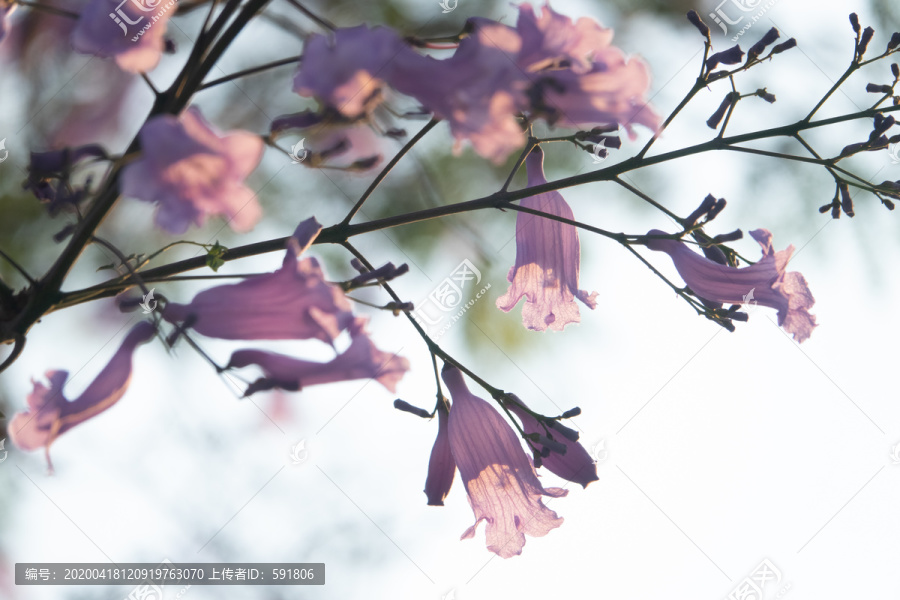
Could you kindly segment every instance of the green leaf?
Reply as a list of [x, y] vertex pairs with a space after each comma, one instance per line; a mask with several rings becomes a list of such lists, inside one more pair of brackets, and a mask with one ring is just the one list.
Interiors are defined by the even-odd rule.
[[213, 246], [207, 249], [206, 265], [214, 271], [216, 271], [226, 263], [222, 258], [228, 249], [225, 247], [220, 245], [218, 241], [216, 241]]

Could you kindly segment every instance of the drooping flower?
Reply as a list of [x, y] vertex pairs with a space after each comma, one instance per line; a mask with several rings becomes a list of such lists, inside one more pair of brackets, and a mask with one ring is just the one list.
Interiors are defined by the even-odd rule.
[[295, 392], [307, 386], [359, 379], [375, 379], [391, 392], [396, 392], [396, 385], [409, 368], [408, 360], [395, 354], [378, 350], [365, 332], [365, 319], [359, 317], [350, 327], [351, 343], [347, 350], [329, 362], [323, 363], [293, 358], [282, 354], [251, 349], [234, 351], [227, 368], [241, 368], [252, 364], [260, 367], [266, 377], [251, 384], [244, 394], [248, 396], [258, 391], [277, 388]]
[[460, 152], [463, 140], [468, 140], [478, 154], [498, 164], [503, 162], [510, 153], [524, 144], [524, 133], [516, 118], [524, 101], [525, 75], [512, 59], [521, 50], [521, 39], [514, 29], [487, 19], [473, 17], [467, 24], [473, 31], [461, 41], [455, 53], [449, 58], [442, 60], [420, 56], [406, 58], [392, 73], [390, 82], [395, 89], [418, 100], [428, 110], [447, 122], [456, 141], [454, 152]]
[[305, 44], [303, 58], [294, 80], [294, 91], [300, 95], [316, 97], [326, 107], [351, 119], [371, 112], [382, 101], [382, 91], [385, 81], [393, 71], [399, 54], [413, 51], [393, 30], [383, 27], [369, 28], [366, 24], [351, 28], [339, 28], [330, 35], [311, 35]]
[[149, 120], [138, 132], [143, 156], [124, 168], [122, 176], [122, 193], [145, 201], [157, 203], [156, 225], [172, 234], [182, 234], [192, 225], [202, 225], [209, 215], [224, 215], [234, 231], [246, 232], [254, 226], [261, 216], [261, 209], [252, 190], [243, 181], [259, 164], [265, 146], [260, 137], [247, 131], [235, 131], [222, 136], [209, 125], [196, 107], [190, 107], [179, 118], [169, 115], [160, 115]]
[[[560, 444], [565, 447], [565, 454], [552, 450], [547, 457], [542, 457], [541, 466], [564, 479], [580, 484], [585, 488], [591, 482], [598, 480], [596, 465], [586, 450], [577, 440], [577, 432], [563, 430], [564, 426], [556, 422], [551, 422], [549, 435], [555, 444]], [[510, 402], [506, 405], [519, 419], [526, 434], [532, 434], [536, 433], [542, 436], [548, 436], [548, 432], [540, 422], [526, 410], [514, 402]], [[536, 444], [540, 449], [541, 443]]]
[[117, 402], [126, 392], [131, 376], [133, 354], [137, 346], [154, 337], [155, 329], [149, 322], [141, 322], [132, 328], [110, 361], [78, 398], [70, 402], [63, 394], [63, 388], [68, 376], [68, 371], [52, 370], [46, 372], [49, 388], [40, 382], [33, 381], [33, 391], [27, 396], [28, 410], [16, 414], [10, 422], [8, 431], [11, 441], [22, 450], [34, 450], [41, 447], [45, 448], [48, 464], [52, 470], [49, 454], [50, 446], [57, 437], [77, 425], [104, 411]]
[[164, 39], [168, 19], [175, 11], [175, 7], [163, 4], [163, 0], [131, 0], [117, 5], [107, 0], [92, 0], [82, 10], [72, 35], [72, 47], [79, 52], [114, 59], [121, 70], [134, 73], [150, 71], [157, 66], [165, 46]]
[[345, 329], [351, 325], [354, 319], [349, 301], [339, 287], [327, 282], [318, 262], [314, 257], [300, 258], [301, 254], [310, 246], [321, 230], [321, 226], [313, 217], [300, 223], [288, 243], [282, 267], [274, 272], [248, 278], [238, 283], [213, 287], [198, 293], [189, 304], [169, 303], [163, 312], [163, 318], [174, 323], [181, 323], [208, 337], [236, 340], [318, 339], [330, 344]]
[[464, 532], [461, 539], [473, 537], [479, 522], [486, 521], [487, 548], [505, 559], [520, 554], [525, 543], [525, 534], [539, 538], [562, 524], [563, 519], [543, 504], [541, 496], [558, 497], [565, 496], [567, 491], [560, 488], [544, 488], [539, 481], [532, 465], [510, 425], [488, 403], [472, 394], [467, 387], [461, 373], [457, 368], [448, 365], [443, 368], [442, 377], [450, 392], [453, 402], [450, 412], [448, 427], [451, 450], [468, 494], [468, 499], [477, 521]]
[[449, 434], [449, 412], [444, 402], [440, 402], [437, 409], [438, 417], [438, 432], [431, 453], [425, 487], [424, 491], [430, 506], [443, 506], [446, 497], [452, 485], [456, 470], [456, 465], [451, 448]]
[[[580, 247], [576, 228], [572, 225], [519, 211], [516, 222], [517, 253], [515, 265], [509, 270], [508, 279], [511, 284], [506, 294], [497, 299], [496, 306], [507, 313], [525, 296], [526, 300], [523, 310], [523, 323], [528, 329], [543, 331], [549, 328], [560, 331], [568, 324], [580, 322], [580, 312], [575, 302], [576, 298], [593, 310], [596, 306], [596, 292], [589, 294], [579, 289]], [[521, 200], [522, 206], [569, 219], [574, 219], [572, 210], [559, 192], [551, 191]], [[526, 159], [529, 187], [547, 183], [543, 171], [543, 153], [537, 147]]]
[[[672, 259], [679, 274], [691, 290], [707, 301], [737, 304], [757, 303], [777, 310], [778, 324], [798, 342], [807, 340], [816, 324], [814, 315], [808, 313], [815, 301], [803, 276], [798, 272], [786, 272], [786, 268], [794, 250], [792, 245], [781, 251], [774, 252], [771, 233], [763, 228], [748, 232], [762, 247], [762, 258], [756, 263], [746, 267], [736, 268], [716, 263], [691, 250], [685, 243], [676, 240], [659, 238], [647, 240], [644, 244], [650, 249], [667, 253]], [[662, 231], [653, 229], [647, 235], [669, 235]]]

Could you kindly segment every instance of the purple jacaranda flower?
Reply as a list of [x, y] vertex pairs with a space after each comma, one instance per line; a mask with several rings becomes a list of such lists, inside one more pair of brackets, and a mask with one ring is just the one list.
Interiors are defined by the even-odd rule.
[[[762, 247], [762, 258], [756, 263], [747, 267], [735, 268], [719, 264], [699, 255], [682, 242], [670, 239], [650, 239], [644, 243], [650, 249], [667, 253], [672, 259], [679, 274], [694, 293], [708, 301], [736, 304], [746, 304], [753, 303], [777, 309], [778, 324], [798, 342], [807, 340], [816, 324], [815, 317], [808, 312], [815, 302], [804, 277], [798, 272], [786, 272], [786, 267], [795, 249], [792, 245], [781, 251], [774, 251], [771, 240], [772, 236], [768, 230], [758, 229], [748, 232]], [[668, 235], [662, 231], [653, 229], [647, 235]]]
[[420, 56], [406, 57], [396, 67], [390, 78], [391, 85], [399, 91], [413, 97], [438, 117], [448, 122], [452, 134], [456, 141], [454, 152], [460, 152], [463, 141], [468, 140], [478, 154], [500, 165], [514, 150], [524, 145], [525, 135], [515, 116], [524, 104], [525, 74], [513, 60], [521, 48], [521, 38], [514, 29], [487, 19], [473, 17], [466, 25], [473, 31], [462, 40], [453, 56], [443, 60]]
[[487, 548], [505, 559], [520, 554], [525, 543], [525, 534], [539, 538], [562, 524], [563, 519], [543, 504], [541, 496], [559, 497], [567, 495], [567, 491], [560, 488], [544, 488], [539, 481], [530, 460], [525, 453], [515, 432], [494, 408], [468, 390], [461, 373], [457, 368], [448, 365], [443, 368], [442, 377], [450, 392], [453, 404], [450, 410], [448, 429], [451, 451], [467, 491], [469, 501], [477, 521], [464, 532], [461, 539], [473, 537], [479, 522], [486, 521]]
[[371, 112], [382, 100], [382, 88], [398, 63], [403, 60], [403, 53], [413, 54], [412, 50], [393, 30], [383, 27], [369, 28], [366, 24], [355, 27], [338, 29], [329, 35], [313, 35], [308, 38], [304, 48], [303, 59], [294, 80], [294, 91], [303, 96], [314, 96], [325, 106], [349, 118], [355, 118]]
[[162, 115], [151, 118], [138, 132], [143, 156], [124, 168], [122, 176], [122, 194], [158, 204], [155, 224], [171, 234], [182, 234], [192, 225], [202, 225], [209, 215], [224, 215], [233, 230], [244, 233], [252, 228], [261, 216], [261, 209], [252, 190], [244, 184], [244, 180], [259, 164], [265, 146], [259, 136], [245, 131], [234, 131], [222, 136], [211, 127], [196, 107], [190, 107], [178, 118], [171, 115]]
[[245, 392], [246, 397], [258, 391], [276, 388], [297, 391], [307, 386], [359, 379], [375, 379], [391, 392], [396, 392], [396, 385], [409, 368], [408, 360], [395, 354], [381, 351], [375, 347], [365, 331], [365, 318], [357, 318], [350, 327], [351, 344], [345, 351], [329, 362], [323, 363], [299, 359], [276, 353], [252, 349], [240, 350], [233, 353], [227, 368], [241, 368], [252, 364], [261, 367], [265, 377], [251, 384]]
[[587, 17], [583, 17], [574, 22], [568, 17], [553, 11], [547, 3], [543, 6], [539, 17], [535, 15], [533, 7], [527, 3], [519, 4], [519, 14], [516, 28], [522, 40], [521, 50], [517, 58], [518, 63], [533, 73], [548, 67], [559, 67], [563, 61], [576, 73], [583, 73], [591, 70], [593, 56], [609, 46], [613, 37], [613, 29], [601, 27], [596, 21]]
[[33, 390], [27, 398], [28, 410], [16, 414], [10, 422], [8, 430], [11, 441], [22, 450], [34, 450], [44, 446], [48, 463], [52, 471], [49, 453], [50, 445], [61, 434], [104, 411], [117, 402], [126, 392], [132, 373], [132, 356], [137, 346], [150, 340], [155, 334], [155, 326], [145, 321], [133, 327], [110, 361], [78, 398], [70, 402], [63, 394], [63, 388], [68, 376], [68, 371], [54, 370], [45, 372], [49, 387], [40, 382], [33, 381]]
[[[562, 478], [586, 487], [591, 482], [598, 480], [596, 465], [586, 450], [577, 440], [577, 435], [565, 435], [562, 428], [566, 427], [554, 421], [548, 428], [550, 432], [530, 413], [515, 402], [510, 402], [506, 405], [519, 419], [526, 434], [538, 433], [542, 436], [552, 435], [552, 439], [555, 443], [564, 445], [565, 454], [552, 450], [549, 454], [541, 459], [541, 466]], [[541, 449], [541, 443], [536, 443], [537, 448]]]
[[618, 48], [610, 47], [597, 54], [591, 71], [581, 74], [568, 70], [563, 70], [546, 74], [543, 80], [538, 80], [532, 99], [535, 109], [551, 123], [558, 126], [588, 129], [599, 123], [613, 123], [623, 125], [632, 139], [636, 137], [633, 126], [639, 123], [656, 132], [660, 125], [660, 117], [645, 99], [650, 83], [649, 70], [644, 62], [634, 57], [626, 61], [624, 54]]
[[165, 47], [164, 38], [168, 19], [176, 10], [172, 0], [130, 0], [118, 3], [108, 0], [92, 0], [83, 8], [72, 35], [72, 47], [79, 52], [114, 59], [122, 70], [134, 73], [150, 71], [157, 66]]
[[614, 32], [587, 18], [581, 18], [575, 23], [545, 5], [540, 18], [536, 18], [530, 5], [522, 4], [516, 29], [522, 38], [521, 50], [516, 58], [518, 66], [529, 74], [530, 88], [526, 93], [530, 103], [528, 110], [532, 116], [542, 116], [552, 124], [586, 130], [597, 124], [622, 124], [633, 138], [633, 125], [641, 124], [656, 132], [661, 120], [645, 99], [650, 83], [649, 68], [640, 58], [627, 58], [621, 50], [611, 45]]
[[318, 339], [330, 344], [341, 332], [352, 324], [354, 319], [349, 301], [339, 287], [327, 282], [318, 262], [314, 257], [300, 258], [301, 254], [310, 246], [321, 230], [321, 226], [313, 217], [300, 223], [288, 243], [282, 267], [274, 272], [250, 277], [238, 283], [213, 287], [198, 293], [189, 304], [168, 303], [163, 311], [162, 318], [174, 323], [181, 323], [208, 337], [237, 340], [270, 339]]
[[[497, 299], [496, 306], [507, 313], [525, 296], [526, 302], [523, 308], [523, 323], [529, 330], [544, 331], [549, 327], [560, 332], [567, 324], [580, 322], [580, 314], [575, 297], [593, 310], [596, 306], [596, 292], [589, 294], [583, 290], [579, 290], [580, 246], [575, 226], [520, 211], [516, 220], [516, 233], [517, 253], [515, 265], [509, 270], [508, 279], [511, 284], [506, 294]], [[572, 210], [559, 192], [552, 191], [525, 198], [520, 202], [521, 206], [570, 219], [574, 218]], [[526, 159], [529, 187], [547, 183], [543, 170], [543, 153], [536, 147]]]
[[447, 407], [444, 402], [439, 402], [437, 410], [438, 416], [438, 432], [430, 456], [427, 477], [424, 491], [427, 497], [427, 503], [431, 506], [443, 506], [446, 497], [452, 485], [456, 470], [456, 465], [451, 448], [449, 434], [449, 415]]

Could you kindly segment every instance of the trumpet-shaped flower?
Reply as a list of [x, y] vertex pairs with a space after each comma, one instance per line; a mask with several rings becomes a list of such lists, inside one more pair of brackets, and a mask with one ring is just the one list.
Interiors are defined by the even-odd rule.
[[156, 225], [169, 233], [182, 234], [192, 225], [203, 225], [209, 215], [224, 215], [233, 230], [244, 233], [252, 228], [262, 215], [254, 192], [244, 184], [244, 180], [259, 164], [264, 148], [261, 137], [246, 131], [235, 131], [222, 136], [211, 127], [196, 107], [190, 107], [178, 118], [171, 115], [160, 115], [149, 120], [138, 133], [143, 156], [124, 168], [122, 176], [122, 194], [157, 204]]
[[175, 11], [174, 7], [170, 8], [163, 4], [163, 0], [130, 0], [116, 5], [108, 0], [92, 0], [82, 10], [72, 34], [72, 45], [77, 52], [113, 59], [122, 70], [134, 73], [150, 71], [157, 66], [165, 46], [164, 36], [168, 19]]
[[437, 506], [443, 506], [446, 497], [452, 485], [456, 470], [456, 465], [450, 444], [449, 431], [449, 414], [446, 406], [442, 401], [438, 406], [438, 432], [431, 453], [425, 487], [424, 491], [427, 497], [428, 505]]
[[[553, 437], [554, 442], [565, 447], [565, 454], [552, 449], [548, 456], [541, 458], [541, 466], [562, 478], [586, 487], [590, 482], [598, 480], [596, 465], [586, 450], [577, 440], [576, 436], [567, 437], [561, 433], [561, 429], [554, 430], [554, 426], [558, 428], [566, 427], [554, 422], [550, 426], [550, 433]], [[545, 437], [549, 433], [538, 420], [529, 412], [514, 402], [509, 402], [508, 407], [519, 419], [526, 434], [539, 434]]]
[[27, 397], [28, 410], [16, 414], [10, 422], [8, 431], [12, 442], [22, 450], [34, 450], [44, 446], [50, 468], [49, 447], [56, 438], [73, 427], [101, 413], [117, 402], [125, 393], [131, 378], [133, 354], [137, 346], [151, 339], [156, 329], [148, 322], [141, 322], [132, 328], [110, 361], [78, 398], [70, 401], [63, 395], [63, 388], [68, 377], [68, 371], [54, 370], [45, 372], [49, 387], [40, 382], [33, 381], [33, 390]]
[[[794, 250], [792, 245], [781, 251], [774, 252], [771, 233], [764, 229], [756, 229], [749, 233], [762, 247], [762, 258], [756, 263], [748, 267], [736, 268], [714, 262], [693, 251], [683, 242], [669, 239], [651, 239], [644, 242], [648, 248], [667, 253], [672, 259], [679, 274], [693, 292], [707, 301], [737, 304], [750, 304], [754, 303], [776, 309], [779, 326], [792, 335], [798, 343], [807, 340], [816, 324], [814, 315], [808, 313], [815, 301], [803, 276], [798, 272], [786, 272], [786, 268]], [[647, 235], [668, 235], [662, 231], [653, 229]]]
[[[506, 294], [497, 299], [496, 306], [507, 313], [525, 296], [526, 300], [523, 310], [523, 323], [528, 329], [543, 331], [549, 328], [560, 331], [568, 324], [580, 322], [580, 312], [575, 302], [576, 298], [593, 310], [596, 306], [596, 292], [589, 294], [583, 290], [579, 290], [580, 246], [575, 226], [525, 212], [519, 212], [516, 221], [516, 233], [517, 253], [515, 265], [509, 270], [508, 279], [511, 284]], [[541, 211], [550, 215], [573, 219], [572, 210], [559, 192], [552, 191], [523, 199], [521, 206]], [[535, 148], [526, 160], [529, 187], [547, 183], [543, 171], [543, 153]]]
[[543, 504], [541, 496], [560, 497], [568, 493], [562, 488], [544, 488], [539, 481], [530, 460], [525, 453], [516, 434], [499, 413], [486, 402], [469, 391], [460, 371], [456, 367], [445, 366], [442, 377], [450, 392], [453, 402], [449, 415], [448, 432], [451, 451], [467, 491], [469, 501], [477, 521], [463, 533], [462, 539], [473, 537], [478, 525], [482, 520], [486, 521], [486, 539], [488, 549], [505, 558], [520, 554], [525, 543], [525, 534], [535, 537], [543, 536], [562, 524], [563, 519]]
[[354, 321], [350, 304], [340, 288], [327, 282], [317, 260], [311, 257], [301, 259], [300, 255], [309, 247], [322, 229], [314, 217], [300, 223], [288, 243], [282, 267], [274, 272], [250, 277], [236, 284], [218, 286], [202, 291], [188, 304], [169, 303], [163, 312], [163, 318], [174, 323], [181, 323], [208, 337], [237, 340], [268, 339], [317, 339], [330, 343]]
[[350, 328], [352, 341], [347, 350], [329, 362], [323, 363], [298, 359], [281, 354], [252, 349], [240, 350], [233, 353], [228, 368], [241, 368], [253, 364], [261, 368], [265, 377], [251, 384], [245, 392], [245, 397], [261, 390], [276, 388], [296, 391], [308, 386], [367, 378], [375, 379], [391, 392], [396, 392], [396, 385], [409, 368], [408, 360], [395, 354], [378, 350], [364, 331], [365, 320], [359, 317]]

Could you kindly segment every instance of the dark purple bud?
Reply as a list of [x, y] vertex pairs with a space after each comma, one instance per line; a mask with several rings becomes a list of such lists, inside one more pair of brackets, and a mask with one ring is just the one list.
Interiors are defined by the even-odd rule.
[[849, 15], [849, 17], [853, 30], [858, 34], [860, 31], [860, 25], [858, 15], [854, 12]]
[[388, 128], [384, 133], [385, 136], [394, 139], [401, 139], [406, 138], [407, 134], [406, 130], [398, 128]]
[[565, 456], [568, 447], [565, 444], [538, 433], [533, 433], [526, 436], [539, 444], [543, 445], [544, 449], [541, 453], [544, 458], [549, 457], [549, 452], [545, 453], [548, 450]]
[[743, 238], [743, 234], [742, 230], [738, 229], [732, 232], [724, 234], [720, 234], [714, 237], [713, 241], [717, 243], [725, 243], [739, 240]]
[[869, 137], [878, 137], [887, 131], [897, 123], [893, 115], [889, 115], [885, 118], [880, 112], [876, 116], [874, 129], [873, 133], [876, 135]]
[[827, 204], [822, 206], [818, 209], [821, 214], [823, 214], [827, 212], [832, 209], [833, 203], [832, 203]]
[[797, 46], [797, 42], [795, 38], [791, 38], [786, 41], [773, 47], [773, 48], [770, 54], [773, 55], [781, 53]]
[[862, 34], [858, 47], [858, 58], [861, 59], [865, 53], [867, 49], [868, 45], [871, 41], [874, 35], [874, 29], [870, 26], [865, 28]]
[[852, 200], [850, 196], [848, 185], [844, 182], [840, 182], [839, 186], [841, 198], [841, 207], [844, 213], [851, 217], [855, 217], [854, 213]]
[[424, 418], [431, 418], [432, 415], [424, 409], [412, 405], [400, 399], [396, 399], [393, 404], [394, 408]]
[[747, 322], [749, 319], [749, 314], [744, 312], [738, 312], [736, 311], [729, 314], [729, 318], [735, 320], [743, 322]]
[[777, 29], [773, 27], [755, 44], [747, 51], [747, 64], [748, 64], [755, 60], [760, 56], [767, 46], [773, 43], [780, 35]]
[[887, 47], [889, 51], [895, 50], [900, 44], [900, 32], [895, 32], [890, 39]]
[[832, 215], [831, 215], [833, 219], [839, 219], [841, 214], [841, 207], [839, 203], [835, 202], [832, 206]]
[[45, 152], [30, 152], [29, 171], [41, 175], [60, 174], [81, 160], [88, 157], [107, 158], [106, 151], [99, 145], [94, 144]]
[[716, 129], [729, 108], [740, 98], [740, 94], [736, 92], [731, 92], [725, 97], [719, 107], [706, 122], [709, 128]]
[[582, 411], [581, 411], [580, 407], [575, 407], [564, 412], [561, 416], [562, 419], [567, 419], [575, 417], [580, 415]]
[[279, 116], [272, 121], [270, 128], [271, 133], [278, 133], [290, 129], [310, 127], [321, 123], [323, 119], [321, 115], [312, 110], [308, 110], [297, 113]]
[[694, 10], [689, 10], [687, 14], [687, 18], [691, 24], [693, 24], [708, 41], [710, 38], [710, 31], [708, 26], [703, 22], [698, 13]]
[[708, 212], [707, 217], [707, 221], [711, 221], [718, 216], [725, 207], [727, 203], [724, 198], [719, 198], [716, 202], [712, 209]]
[[891, 66], [891, 71], [895, 78], [895, 80], [900, 79], [900, 65], [899, 67], [897, 63], [892, 63]]
[[570, 441], [577, 442], [580, 436], [578, 432], [554, 420], [547, 421], [548, 426]]
[[882, 201], [885, 206], [890, 210], [893, 211], [895, 208], [895, 204], [891, 201], [887, 199], [883, 199]]
[[891, 86], [887, 85], [881, 85], [873, 83], [868, 83], [866, 89], [867, 93], [874, 93], [891, 94], [893, 90]]
[[719, 64], [739, 64], [745, 54], [738, 44], [724, 51], [713, 54], [707, 59], [706, 64], [707, 69], [711, 71], [716, 68]]
[[617, 136], [606, 136], [603, 140], [603, 145], [607, 148], [614, 148], [616, 149], [621, 148], [621, 139]]
[[775, 103], [776, 99], [775, 95], [767, 92], [765, 88], [756, 91], [756, 95], [764, 100], [769, 103]]
[[894, 144], [900, 142], [900, 135], [896, 135], [889, 138], [889, 143]]
[[[59, 243], [66, 239], [74, 232], [75, 228], [75, 224], [68, 224], [63, 229], [56, 233], [53, 237], [54, 242]], [[888, 209], [893, 210], [892, 204]], [[887, 204], [890, 201], [883, 201]]]
[[719, 264], [728, 265], [727, 257], [723, 251], [716, 245], [712, 245], [710, 246], [701, 246], [701, 250], [708, 259]]
[[359, 259], [355, 257], [351, 259], [350, 264], [356, 271], [362, 274], [368, 272], [368, 270], [359, 260]]
[[169, 54], [175, 54], [177, 50], [175, 42], [169, 38], [164, 39], [164, 53]]
[[359, 170], [363, 171], [372, 168], [376, 164], [381, 161], [382, 157], [381, 155], [374, 155], [369, 157], [357, 160], [347, 167], [350, 170]]
[[710, 193], [702, 202], [700, 206], [696, 210], [691, 213], [685, 221], [686, 225], [694, 225], [699, 219], [710, 211], [716, 205], [716, 200]]
[[842, 157], [849, 156], [858, 152], [864, 149], [867, 143], [855, 143], [847, 146], [843, 148], [839, 156]]
[[347, 287], [352, 289], [368, 282], [378, 280], [389, 281], [406, 273], [409, 271], [409, 266], [405, 263], [396, 268], [390, 261], [383, 266], [371, 271], [364, 272], [347, 282]]

